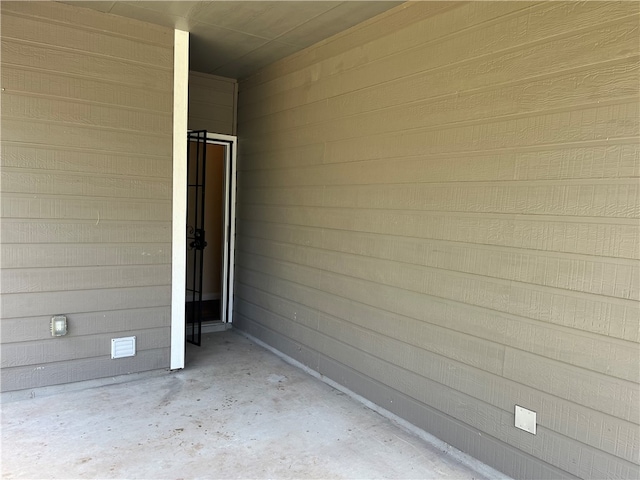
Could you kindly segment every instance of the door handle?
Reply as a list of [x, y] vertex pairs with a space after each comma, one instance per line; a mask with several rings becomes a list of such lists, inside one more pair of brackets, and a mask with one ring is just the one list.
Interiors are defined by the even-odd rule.
[[203, 250], [207, 246], [207, 242], [205, 240], [205, 231], [202, 229], [195, 229], [194, 234], [194, 239], [189, 245], [190, 249]]

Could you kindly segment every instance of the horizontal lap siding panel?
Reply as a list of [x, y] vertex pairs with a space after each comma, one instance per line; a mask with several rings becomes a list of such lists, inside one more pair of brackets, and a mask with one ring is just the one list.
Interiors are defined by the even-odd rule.
[[0, 277], [1, 282], [0, 293], [6, 294], [34, 292], [78, 291], [106, 288], [133, 287], [156, 285], [170, 285], [171, 269], [171, 264], [157, 265], [130, 265], [90, 267], [10, 269], [3, 268]]
[[[23, 389], [169, 367], [171, 186], [172, 156], [173, 30], [53, 2], [2, 2], [2, 226], [2, 298], [3, 390]], [[133, 333], [138, 337], [139, 352], [134, 358], [119, 361], [109, 359], [110, 339]], [[70, 333], [58, 339], [47, 335], [51, 315], [66, 314]]]
[[[634, 178], [640, 177], [640, 146], [631, 138], [626, 144], [590, 147], [557, 146], [553, 148], [548, 147], [531, 151], [494, 152], [490, 153], [467, 152], [462, 154], [425, 156], [419, 155], [394, 159], [395, 169], [389, 171], [387, 158], [362, 162], [269, 168], [260, 161], [266, 157], [260, 154], [243, 156], [243, 166], [247, 169], [241, 172], [242, 181], [247, 188], [258, 187], [379, 184], [390, 183], [427, 183], [450, 182], [571, 180], [585, 179]], [[425, 170], [425, 162], [430, 167]]]
[[537, 479], [575, 479], [576, 477], [537, 460], [533, 457], [428, 406], [382, 383], [372, 379], [328, 357], [292, 340], [281, 333], [270, 329], [258, 321], [239, 315], [233, 320], [247, 332], [265, 341], [279, 350], [289, 355], [305, 359], [305, 363], [324, 375], [336, 380], [343, 385], [347, 385], [350, 390], [368, 399], [446, 441], [452, 443], [459, 438], [465, 438], [463, 449], [479, 458], [490, 457], [494, 463], [507, 462], [508, 470], [515, 472], [513, 477], [520, 478], [528, 474]]
[[[311, 103], [298, 105], [289, 109], [272, 112], [264, 116], [243, 123], [244, 128], [255, 129], [256, 133], [267, 133], [274, 130], [300, 128], [311, 124], [325, 122], [333, 116], [372, 115], [376, 112], [426, 105], [435, 110], [434, 114], [446, 119], [445, 113], [451, 116], [464, 109], [478, 116], [489, 112], [504, 113], [521, 111], [506, 101], [513, 101], [525, 111], [531, 111], [552, 105], [569, 105], [571, 100], [583, 103], [596, 96], [598, 92], [612, 92], [611, 84], [629, 85], [638, 80], [632, 76], [637, 69], [637, 56], [624, 56], [596, 64], [548, 72], [537, 72], [530, 76], [522, 76], [499, 83], [490, 83], [481, 87], [469, 88], [452, 92], [445, 89], [446, 84], [442, 84], [441, 91], [431, 89], [435, 87], [433, 75], [411, 76], [377, 86], [363, 89]], [[550, 91], [544, 98], [539, 98], [534, 94], [541, 89]], [[480, 102], [489, 98], [502, 103], [485, 105]], [[430, 89], [424, 92], [415, 88], [429, 84]], [[446, 106], [458, 109], [451, 112], [443, 111]], [[586, 94], [584, 98], [575, 97], [578, 92]]]
[[571, 327], [582, 331], [602, 334], [629, 341], [638, 342], [638, 317], [640, 313], [635, 301], [576, 294], [539, 287], [525, 288], [527, 286], [457, 274], [407, 268], [406, 277], [402, 275], [402, 265], [385, 272], [388, 263], [378, 261], [379, 268], [369, 271], [349, 258], [345, 258], [342, 266], [333, 263], [322, 270], [290, 262], [272, 259], [243, 250], [237, 263], [267, 273], [272, 271], [274, 275], [296, 282], [312, 282], [315, 288], [362, 301], [367, 304], [388, 310], [400, 312], [412, 308], [401, 304], [401, 298], [414, 304], [425, 294], [439, 300], [461, 303], [503, 314], [514, 315], [555, 325]]
[[588, 108], [568, 112], [550, 113], [530, 118], [526, 117], [509, 120], [499, 119], [458, 128], [445, 126], [441, 129], [423, 129], [336, 141], [327, 144], [325, 154], [328, 163], [349, 162], [387, 157], [490, 150], [513, 149], [528, 147], [575, 144], [579, 146], [584, 143], [600, 141], [624, 141], [638, 136], [640, 132], [637, 121], [638, 115], [638, 103], [634, 101], [604, 107]]
[[154, 243], [146, 242], [141, 244], [49, 244], [41, 243], [36, 250], [29, 244], [12, 244], [10, 249], [3, 251], [0, 259], [4, 269], [20, 269], [66, 267], [126, 266], [133, 266], [171, 264], [171, 242], [161, 243]]
[[68, 195], [75, 195], [85, 197], [112, 197], [121, 199], [131, 198], [135, 206], [135, 199], [160, 200], [170, 200], [171, 179], [134, 178], [123, 176], [92, 175], [87, 173], [52, 173], [35, 170], [15, 169], [7, 166], [2, 172], [2, 184], [3, 192], [17, 194]]
[[142, 110], [108, 106], [83, 101], [79, 102], [66, 99], [52, 99], [30, 94], [21, 94], [4, 92], [2, 105], [4, 114], [17, 119], [39, 121], [45, 121], [83, 126], [94, 126], [117, 129], [124, 129], [135, 132], [146, 133], [154, 133], [160, 131], [165, 131], [172, 127], [172, 115], [167, 113], [149, 112]]
[[[637, 407], [640, 400], [640, 387], [637, 382], [627, 382], [619, 381], [608, 376], [583, 371], [572, 366], [562, 365], [549, 359], [540, 358], [524, 352], [506, 349], [504, 377], [509, 378], [522, 378], [535, 379], [528, 383], [533, 387], [571, 401], [635, 423], [640, 425], [640, 412]], [[537, 375], [530, 375], [534, 370]]]
[[[640, 6], [629, 3], [462, 3], [406, 4], [268, 67], [240, 85], [235, 324], [314, 369], [516, 478], [635, 478], [639, 472], [640, 294], [640, 174], [639, 123]], [[537, 411], [538, 435], [532, 436], [513, 427], [515, 404]]]
[[[416, 351], [422, 350], [427, 363], [435, 362], [441, 356], [497, 374], [501, 374], [504, 355], [502, 346], [461, 332], [457, 332], [431, 324], [388, 314], [387, 318], [395, 321], [389, 325], [401, 322], [405, 324], [405, 329], [398, 333], [390, 332], [382, 325], [383, 321], [378, 319], [388, 312], [375, 313], [366, 321], [358, 315], [375, 309], [361, 308], [357, 314], [350, 315], [347, 319], [335, 317], [322, 311], [305, 306], [303, 299], [310, 296], [301, 296], [300, 302], [292, 302], [285, 299], [243, 284], [238, 287], [243, 294], [242, 298], [250, 298], [250, 307], [245, 300], [243, 311], [253, 308], [255, 304], [264, 306], [263, 310], [275, 313], [286, 318], [293, 319], [309, 327], [341, 340], [373, 354], [385, 351], [381, 346], [381, 342], [395, 343], [398, 348], [393, 353]], [[288, 286], [295, 295], [296, 290], [310, 293], [312, 289], [290, 284]], [[269, 286], [259, 285], [257, 287], [270, 290]]]
[[[636, 137], [640, 134], [637, 122], [638, 112], [638, 102], [636, 98], [619, 100], [610, 105], [597, 107], [591, 106], [579, 107], [574, 110], [541, 112], [534, 115], [524, 114], [508, 118], [500, 117], [463, 123], [459, 126], [447, 124], [424, 128], [393, 129], [387, 127], [386, 132], [373, 135], [356, 136], [357, 130], [346, 138], [334, 140], [327, 137], [324, 163], [340, 163], [414, 155], [478, 152], [489, 150], [518, 149], [554, 145], [578, 144], [603, 140], [617, 142]], [[252, 155], [258, 151], [279, 151], [286, 148], [289, 137], [269, 136], [245, 142], [245, 152]], [[306, 147], [318, 143], [317, 137], [311, 132], [309, 137], [293, 142], [292, 147]], [[383, 123], [384, 115], [377, 120]], [[453, 137], [456, 141], [451, 143]]]
[[37, 145], [30, 143], [23, 143], [4, 141], [1, 148], [2, 157], [0, 163], [3, 169], [9, 167], [42, 171], [86, 173], [94, 175], [120, 175], [159, 178], [165, 181], [171, 176], [172, 166], [172, 160], [170, 156], [150, 156], [144, 153], [138, 154], [93, 151], [83, 148], [68, 148], [51, 145]]
[[206, 130], [212, 133], [235, 135], [236, 127], [237, 82], [231, 79], [189, 71], [189, 96], [188, 129], [193, 130]]
[[[456, 362], [444, 357], [438, 362], [447, 366], [441, 370], [431, 368], [433, 380], [461, 391], [509, 412], [513, 412], [513, 403], [525, 402], [539, 414], [538, 423], [571, 438], [637, 463], [639, 458], [640, 432], [636, 424], [616, 418], [605, 413], [567, 401], [516, 382], [506, 380], [495, 375], [488, 375], [477, 368], [473, 370], [464, 369]], [[336, 331], [331, 331], [318, 321], [318, 314], [306, 316], [304, 303], [319, 304], [321, 298], [310, 289], [288, 282], [266, 278], [260, 274], [242, 269], [239, 273], [241, 278], [238, 293], [250, 303], [259, 303], [268, 312], [278, 312], [276, 305], [289, 305], [295, 309], [293, 314], [281, 308], [280, 316], [330, 336], [336, 336]], [[404, 324], [406, 320], [375, 328], [393, 318], [384, 312], [352, 305], [344, 309], [344, 305], [350, 301], [333, 297], [329, 308], [326, 300], [322, 305], [316, 305], [317, 309], [327, 308], [342, 315], [348, 312], [349, 317], [345, 324], [356, 323], [365, 324], [367, 329], [375, 329], [384, 335], [383, 328], [392, 329]], [[563, 420], [566, 416], [585, 419], [583, 423], [569, 424]], [[413, 333], [416, 339], [421, 336], [408, 328], [406, 333], [397, 333], [388, 337], [396, 337]], [[291, 336], [296, 329], [290, 325], [284, 332]], [[264, 310], [254, 321], [260, 322], [265, 315]], [[282, 295], [298, 300], [294, 302], [283, 299]], [[474, 325], [473, 317], [469, 317], [468, 325]], [[443, 377], [441, 373], [449, 371], [451, 375]], [[421, 329], [429, 330], [428, 324]], [[237, 299], [238, 305], [243, 302]], [[619, 438], [626, 441], [619, 442]]]
[[144, 87], [136, 87], [129, 85], [125, 88], [116, 88], [123, 85], [120, 78], [110, 81], [104, 78], [86, 78], [81, 74], [73, 74], [66, 72], [54, 72], [44, 71], [36, 67], [7, 66], [4, 66], [0, 75], [5, 92], [19, 94], [27, 92], [33, 96], [40, 96], [50, 99], [71, 99], [75, 102], [85, 102], [92, 105], [104, 105], [112, 107], [119, 107], [129, 110], [138, 109], [142, 111], [157, 112], [167, 115], [172, 115], [172, 107], [171, 100], [163, 96], [158, 96], [157, 92]]
[[376, 258], [452, 271], [463, 272], [484, 276], [621, 298], [640, 300], [640, 278], [636, 261], [624, 259], [605, 259], [601, 257], [561, 254], [553, 252], [539, 252], [513, 248], [507, 250], [499, 247], [412, 238], [401, 238], [390, 235], [374, 235], [356, 232], [327, 230], [256, 222], [240, 222], [236, 229], [241, 238], [277, 242], [294, 248], [300, 246]]
[[2, 33], [3, 37], [41, 45], [48, 45], [55, 43], [58, 48], [66, 48], [78, 51], [146, 64], [153, 66], [162, 65], [169, 65], [172, 61], [172, 45], [166, 45], [162, 46], [139, 42], [135, 39], [116, 36], [108, 33], [101, 33], [91, 29], [85, 29], [81, 26], [61, 23], [55, 20], [34, 19], [20, 14], [5, 12], [6, 17], [3, 21]]
[[[56, 5], [45, 2], [16, 2], [4, 2], [2, 9], [5, 12], [47, 22], [55, 21], [61, 24], [71, 25], [77, 28], [90, 30], [102, 33], [107, 31], [111, 36], [129, 38], [138, 42], [162, 46], [172, 49], [174, 40], [173, 31], [164, 27], [147, 23], [143, 24], [136, 20], [120, 17], [115, 21], [113, 15], [98, 15], [93, 11], [85, 9], [62, 8]], [[119, 56], [126, 55], [126, 52], [119, 52]], [[76, 49], [83, 47], [75, 45]]]
[[223, 125], [228, 125], [233, 122], [233, 114], [234, 116], [233, 106], [229, 106], [217, 104], [205, 103], [201, 102], [194, 98], [194, 101], [189, 104], [189, 116], [192, 121], [197, 121], [201, 122], [207, 120], [214, 121]]
[[35, 144], [42, 147], [49, 145], [56, 147], [63, 147], [96, 150], [107, 152], [127, 154], [147, 154], [161, 157], [165, 155], [168, 161], [171, 157], [167, 153], [172, 144], [171, 137], [164, 134], [141, 133], [123, 129], [105, 128], [97, 126], [77, 125], [66, 125], [50, 121], [28, 121], [23, 119], [7, 117], [3, 122], [2, 127], [3, 138], [16, 142], [30, 144]]
[[425, 212], [335, 208], [286, 207], [278, 206], [248, 205], [239, 204], [237, 213], [239, 219], [250, 221], [262, 221], [286, 225], [303, 226], [429, 239], [520, 248], [547, 251], [632, 259], [640, 259], [640, 223], [635, 219], [612, 219], [603, 218], [594, 220], [582, 217], [565, 217], [510, 215]]
[[139, 352], [136, 356], [112, 360], [109, 355], [78, 359], [44, 364], [34, 368], [32, 365], [1, 369], [0, 378], [4, 391], [25, 389], [25, 385], [34, 388], [102, 378], [167, 368], [170, 354], [169, 347], [163, 347]]
[[[0, 363], [2, 369], [30, 365], [36, 365], [95, 357], [111, 355], [111, 339], [122, 335], [121, 332], [108, 333], [82, 336], [68, 335], [54, 343], [48, 339], [39, 341], [15, 343], [3, 345]], [[168, 326], [143, 330], [137, 330], [127, 331], [126, 336], [136, 336], [136, 354], [146, 350], [169, 347], [170, 339], [170, 332]], [[15, 363], [16, 358], [21, 358], [20, 364]]]
[[[312, 55], [291, 56], [292, 60], [280, 62], [280, 66], [288, 67], [291, 71], [283, 74], [267, 83], [258, 85], [250, 79], [242, 84], [248, 91], [241, 104], [259, 103], [264, 104], [266, 99], [251, 90], [265, 90], [271, 95], [310, 84], [314, 73], [320, 71], [327, 77], [380, 61], [386, 61], [399, 51], [423, 50], [427, 45], [437, 45], [449, 41], [458, 42], [467, 40], [459, 34], [452, 38], [450, 32], [464, 29], [464, 36], [473, 36], [475, 41], [464, 45], [464, 52], [452, 50], [447, 54], [473, 56], [487, 47], [487, 42], [492, 45], [499, 41], [501, 46], [517, 45], [523, 42], [523, 37], [536, 38], [541, 36], [549, 22], [547, 18], [525, 30], [517, 27], [522, 23], [523, 17], [536, 18], [535, 11], [542, 7], [531, 2], [514, 2], [503, 6], [491, 5], [479, 8], [470, 2], [465, 5], [427, 4], [409, 9], [395, 9], [377, 17], [384, 26], [370, 33], [369, 37], [350, 44], [349, 40], [372, 28], [365, 24], [355, 27], [347, 38], [341, 39], [337, 36], [314, 47], [311, 53], [318, 59], [312, 64], [295, 68], [286, 64], [300, 63]], [[443, 62], [441, 58], [429, 56], [421, 61]], [[426, 17], [438, 15], [438, 22], [424, 22]], [[243, 112], [243, 117], [251, 118], [251, 112]], [[495, 29], [500, 29], [500, 36], [496, 36]], [[267, 74], [278, 69], [274, 66]], [[374, 27], [376, 19], [370, 19]], [[393, 25], [397, 20], [401, 25]]]
[[144, 287], [130, 287], [90, 290], [84, 290], [60, 292], [18, 293], [3, 295], [3, 303], [1, 307], [2, 318], [45, 316], [53, 314], [67, 314], [82, 313], [100, 311], [155, 307], [168, 307], [171, 301], [170, 286], [146, 286]]
[[199, 72], [190, 71], [189, 84], [197, 88], [203, 88], [203, 95], [202, 100], [226, 105], [230, 106], [233, 105], [233, 97], [231, 96], [236, 88], [237, 80], [230, 78], [207, 74]]
[[[25, 193], [4, 194], [1, 209], [3, 218], [41, 219], [62, 217], [67, 219], [82, 220], [94, 220], [98, 222], [102, 220], [155, 221], [167, 222], [172, 221], [168, 210], [169, 200], [165, 200], [141, 198], [129, 199], [124, 194], [122, 199], [113, 200], [109, 197], [85, 197], [81, 195], [74, 195], [38, 194], [38, 199]], [[132, 184], [137, 182], [126, 182]]]
[[[257, 323], [275, 332], [286, 332], [294, 337], [291, 340], [323, 353], [327, 357], [384, 384], [450, 416], [482, 432], [488, 434], [550, 463], [557, 463], [560, 468], [582, 478], [599, 478], [611, 468], [621, 468], [632, 479], [640, 470], [633, 463], [602, 452], [595, 448], [583, 445], [577, 445], [568, 438], [541, 426], [536, 437], [517, 430], [505, 430], [501, 426], [512, 424], [513, 414], [472, 398], [456, 389], [446, 387], [419, 374], [365, 352], [361, 352], [347, 343], [340, 340], [313, 333], [303, 327], [274, 314], [260, 312], [259, 316], [263, 318]], [[363, 355], [367, 360], [366, 367], [355, 366], [352, 359]], [[255, 313], [249, 309], [243, 316], [252, 320], [256, 319]], [[309, 347], [304, 337], [316, 339]], [[583, 461], [586, 458], [596, 458], [599, 462]], [[412, 363], [409, 358], [401, 364]], [[559, 451], [566, 452], [566, 456], [562, 456]]]
[[[285, 309], [283, 315], [305, 322], [305, 317], [297, 314], [301, 309], [310, 311], [309, 318], [318, 323], [310, 324], [321, 330], [318, 315], [328, 315], [379, 333], [388, 337], [412, 344], [446, 357], [478, 367], [482, 364], [490, 365], [491, 356], [487, 353], [487, 358], [477, 357], [479, 351], [483, 355], [487, 352], [494, 352], [506, 345], [593, 371], [608, 374], [614, 369], [618, 378], [634, 381], [638, 380], [637, 348], [631, 343], [612, 338], [603, 340], [596, 335], [576, 333], [569, 328], [554, 326], [510, 315], [496, 315], [493, 311], [475, 309], [466, 305], [423, 297], [416, 301], [415, 312], [404, 312], [398, 313], [385, 310], [383, 306], [373, 306], [356, 300], [320, 291], [313, 287], [278, 278], [270, 277], [256, 271], [243, 271], [237, 295], [270, 310]], [[582, 353], [574, 356], [566, 355], [567, 345]], [[596, 358], [590, 354], [597, 345], [603, 352]], [[493, 359], [504, 358], [497, 353], [493, 353]], [[467, 349], [466, 345], [475, 346], [472, 350]], [[494, 363], [494, 371], [501, 370], [502, 366], [498, 369]], [[401, 330], [396, 325], [404, 325]], [[457, 343], [450, 340], [457, 339]]]
[[[611, 3], [595, 9], [593, 5], [585, 7], [583, 11], [591, 10], [590, 21], [573, 26], [568, 22], [554, 24], [555, 34], [540, 35], [531, 42], [524, 42], [511, 32], [502, 31], [503, 25], [491, 25], [446, 37], [437, 43], [424, 42], [416, 48], [400, 51], [355, 67], [330, 73], [312, 72], [321, 77], [314, 81], [312, 73], [307, 74], [304, 84], [297, 86], [282, 79], [287, 85], [287, 91], [267, 98], [256, 105], [240, 102], [240, 111], [244, 114], [250, 108], [247, 119], [292, 108], [301, 104], [315, 102], [360, 90], [385, 88], [384, 83], [422, 80], [422, 85], [429, 85], [429, 91], [424, 93], [421, 98], [485, 87], [493, 83], [511, 82], [531, 77], [632, 55], [633, 38], [637, 12], [628, 7]], [[522, 10], [519, 18], [514, 18], [514, 29], [522, 31], [518, 26], [534, 18], [528, 10]], [[552, 53], [560, 62], [543, 63], [542, 58]], [[603, 27], [602, 14], [613, 16]], [[547, 18], [543, 14], [540, 21], [542, 26]], [[546, 14], [553, 7], [546, 7]], [[623, 20], [614, 20], [617, 16]]]
[[198, 100], [198, 103], [213, 104], [230, 107], [234, 107], [234, 92], [236, 88], [236, 81], [229, 78], [215, 76], [191, 71], [189, 81], [190, 92], [196, 92], [197, 94], [194, 98]]
[[25, 219], [4, 219], [0, 228], [3, 244], [14, 244], [27, 243], [32, 244], [49, 243], [70, 244], [113, 243], [119, 244], [128, 243], [144, 243], [171, 242], [171, 222], [109, 221], [101, 221], [97, 218], [85, 221], [80, 220], [52, 219], [33, 220]]
[[[170, 311], [164, 307], [146, 307], [142, 308], [76, 313], [68, 317], [69, 335], [74, 337], [103, 334], [114, 332], [128, 336], [130, 331], [170, 326]], [[52, 338], [49, 325], [50, 317], [46, 316], [34, 316], [31, 317], [4, 318], [0, 335], [0, 341], [4, 343], [43, 341]]]
[[221, 133], [227, 135], [231, 135], [229, 128], [231, 124], [231, 120], [226, 120], [218, 118], [213, 119], [208, 116], [200, 117], [193, 115], [189, 115], [189, 122], [190, 130], [198, 131], [199, 130], [205, 130], [209, 133]]
[[[54, 46], [43, 46], [9, 38], [3, 38], [1, 48], [3, 63], [13, 67], [30, 67], [51, 72], [73, 74], [90, 79], [103, 79], [122, 82], [125, 78], [128, 85], [138, 88], [142, 87], [152, 89], [160, 92], [171, 93], [172, 70], [166, 66], [157, 67], [95, 54], [88, 54], [80, 51]], [[11, 20], [5, 18], [2, 22]]]
[[[389, 172], [387, 158], [356, 162], [323, 164], [324, 145], [316, 145], [279, 152], [258, 153], [250, 155], [243, 155], [243, 171], [239, 173], [249, 186], [371, 184], [384, 183], [385, 169], [390, 183], [455, 181], [540, 180], [594, 178], [612, 178], [637, 177], [639, 173], [640, 148], [634, 138], [617, 141], [591, 142], [587, 146], [564, 145], [545, 146], [483, 152], [457, 152], [434, 155], [419, 154], [393, 157], [399, 168]], [[424, 170], [425, 161], [429, 165], [432, 176], [426, 174]]]
[[[614, 218], [638, 218], [640, 214], [640, 186], [637, 179], [542, 182], [518, 182], [447, 184], [397, 184], [341, 186], [310, 186], [304, 187], [247, 189], [243, 199], [247, 205], [270, 205], [401, 210], [472, 212], [487, 213], [535, 215], [559, 215]], [[555, 202], [545, 202], [546, 199], [559, 199]]]
[[[261, 127], [268, 127], [264, 134], [266, 139], [271, 131], [289, 131], [292, 136], [292, 146], [310, 136], [312, 130], [320, 129], [324, 138], [330, 140], [356, 135], [384, 133], [391, 122], [397, 130], [465, 122], [499, 116], [519, 115], [553, 109], [571, 108], [578, 104], [600, 103], [598, 99], [604, 94], [612, 100], [637, 97], [639, 84], [637, 56], [609, 66], [597, 65], [577, 72], [573, 71], [539, 79], [528, 79], [515, 85], [509, 84], [488, 87], [479, 91], [464, 92], [428, 99], [404, 99], [392, 102], [388, 100], [365, 98], [341, 102], [330, 100], [326, 108], [311, 109], [303, 115], [294, 110], [268, 116], [269, 123], [260, 122]], [[341, 116], [337, 119], [330, 119], [331, 114]], [[368, 106], [369, 110], [360, 111]]]
[[298, 166], [309, 166], [322, 165], [324, 157], [325, 147], [325, 143], [316, 143], [309, 145], [283, 150], [264, 152], [258, 152], [251, 154], [239, 148], [239, 152], [242, 156], [242, 170], [238, 172], [239, 177], [245, 171], [258, 169], [263, 170], [268, 170]]
[[[268, 95], [278, 93], [310, 80], [310, 73], [320, 69], [324, 61], [339, 62], [348, 54], [355, 57], [351, 62], [365, 63], [379, 51], [385, 55], [389, 55], [389, 48], [393, 51], [394, 47], [390, 46], [386, 35], [393, 34], [395, 38], [406, 37], [409, 42], [419, 41], [417, 35], [429, 35], [433, 27], [428, 30], [422, 30], [420, 20], [447, 10], [453, 10], [452, 15], [456, 15], [457, 5], [447, 5], [443, 3], [424, 3], [415, 6], [411, 9], [401, 8], [392, 9], [318, 43], [314, 47], [290, 56], [258, 72], [253, 76], [242, 80], [242, 89], [247, 93], [243, 97], [243, 103], [257, 102], [262, 103]], [[379, 39], [368, 56], [359, 55], [357, 51]], [[468, 22], [471, 15], [462, 15], [468, 17], [463, 21]], [[528, 6], [523, 3], [522, 9]]]

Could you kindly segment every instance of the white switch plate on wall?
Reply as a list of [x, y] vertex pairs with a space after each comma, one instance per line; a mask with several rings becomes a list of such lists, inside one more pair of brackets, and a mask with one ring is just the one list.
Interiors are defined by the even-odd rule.
[[516, 405], [515, 408], [515, 426], [518, 428], [528, 432], [535, 435], [536, 433], [536, 412], [532, 411]]

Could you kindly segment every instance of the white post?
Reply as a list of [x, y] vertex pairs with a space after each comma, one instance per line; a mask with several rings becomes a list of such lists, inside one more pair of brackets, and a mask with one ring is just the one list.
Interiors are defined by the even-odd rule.
[[174, 37], [174, 85], [173, 108], [173, 167], [172, 262], [171, 327], [170, 365], [171, 370], [184, 368], [185, 362], [185, 291], [186, 269], [186, 219], [187, 197], [187, 139], [189, 56], [189, 33], [176, 29]]

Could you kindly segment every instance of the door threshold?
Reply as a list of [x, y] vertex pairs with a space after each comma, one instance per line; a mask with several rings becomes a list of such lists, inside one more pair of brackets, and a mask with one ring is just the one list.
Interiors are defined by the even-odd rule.
[[218, 320], [219, 321], [206, 321], [202, 322], [202, 331], [201, 329], [202, 334], [209, 333], [213, 333], [222, 332], [228, 330], [232, 328], [232, 324], [228, 323], [224, 323]]

